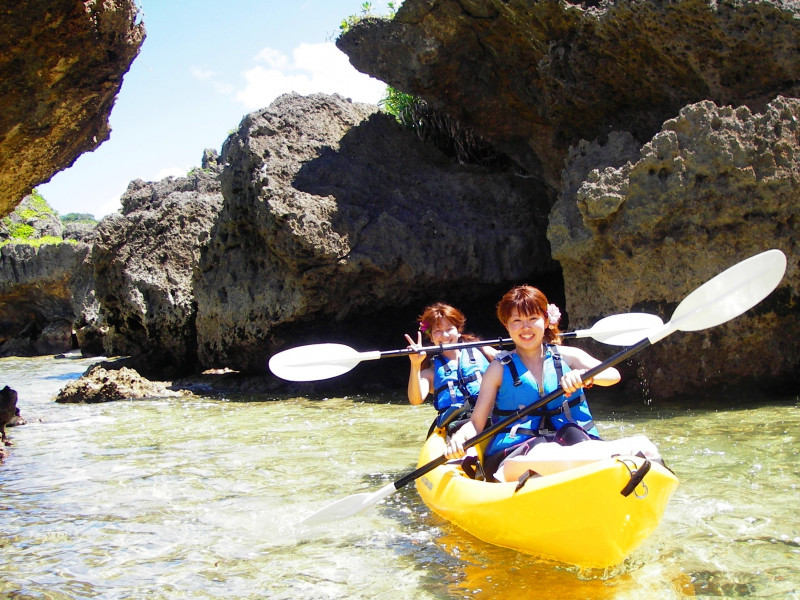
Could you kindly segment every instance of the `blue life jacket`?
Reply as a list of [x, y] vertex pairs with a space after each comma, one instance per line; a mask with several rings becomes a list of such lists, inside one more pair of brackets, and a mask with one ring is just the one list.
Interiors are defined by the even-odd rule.
[[[506, 368], [501, 384], [498, 390], [491, 418], [492, 425], [518, 410], [535, 402], [540, 398], [560, 388], [560, 381], [563, 373], [572, 370], [561, 358], [556, 346], [548, 344], [543, 366], [543, 392], [540, 396], [538, 383], [516, 353], [510, 353], [498, 359]], [[490, 455], [521, 443], [538, 435], [544, 435], [556, 431], [568, 423], [576, 423], [592, 436], [599, 437], [582, 389], [575, 393], [558, 397], [500, 432], [494, 437], [485, 454]]]
[[440, 425], [455, 410], [461, 408], [465, 401], [469, 401], [473, 404], [479, 393], [482, 374], [488, 367], [489, 362], [481, 351], [468, 348], [459, 353], [458, 359], [448, 361], [441, 353], [433, 356], [434, 380], [434, 396], [433, 403], [439, 414], [438, 421]]

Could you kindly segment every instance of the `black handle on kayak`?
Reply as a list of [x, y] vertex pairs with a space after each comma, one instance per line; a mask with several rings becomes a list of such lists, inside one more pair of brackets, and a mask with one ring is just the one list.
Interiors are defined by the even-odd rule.
[[[563, 387], [548, 394], [536, 402], [517, 411], [493, 426], [484, 430], [464, 443], [464, 449], [477, 445], [515, 422], [564, 394]], [[647, 337], [636, 344], [619, 352], [600, 364], [584, 373], [581, 377], [582, 381], [589, 380], [603, 371], [625, 360], [652, 344]], [[416, 479], [448, 461], [449, 460], [443, 455], [420, 467], [394, 482], [394, 487], [398, 490]]]
[[651, 464], [649, 460], [645, 458], [643, 463], [637, 470], [633, 472], [629, 481], [624, 488], [620, 492], [622, 496], [627, 497], [631, 494], [642, 481], [651, 468]]

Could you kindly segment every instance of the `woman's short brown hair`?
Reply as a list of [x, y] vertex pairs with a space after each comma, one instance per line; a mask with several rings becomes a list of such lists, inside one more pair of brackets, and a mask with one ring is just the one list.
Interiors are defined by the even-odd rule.
[[463, 333], [466, 322], [466, 317], [460, 310], [450, 305], [441, 302], [437, 302], [426, 307], [423, 312], [418, 318], [420, 324], [420, 328], [430, 339], [434, 327], [438, 320], [445, 318], [456, 327], [459, 334]]
[[543, 317], [548, 324], [544, 337], [545, 343], [559, 343], [560, 332], [556, 323], [550, 323], [548, 312], [548, 301], [545, 295], [539, 289], [529, 285], [521, 285], [513, 288], [506, 293], [497, 305], [497, 317], [505, 327], [515, 309], [521, 315]]

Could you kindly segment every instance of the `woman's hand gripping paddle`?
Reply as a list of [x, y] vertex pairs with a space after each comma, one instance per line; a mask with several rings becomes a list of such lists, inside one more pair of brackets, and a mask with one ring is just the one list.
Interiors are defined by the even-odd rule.
[[[423, 351], [430, 354], [459, 349], [492, 345], [507, 345], [512, 343], [510, 339], [481, 340], [473, 342], [464, 342], [425, 347], [418, 351], [407, 349], [400, 350], [359, 352], [346, 345], [329, 343], [295, 347], [274, 355], [269, 362], [269, 367], [273, 374], [288, 381], [315, 381], [339, 376], [349, 371], [362, 361], [401, 356]], [[562, 334], [564, 338], [579, 338], [590, 337], [600, 342], [612, 345], [627, 346], [637, 342], [645, 337], [647, 333], [663, 325], [662, 320], [657, 316], [645, 313], [624, 313], [610, 316], [600, 320], [589, 329], [579, 330]]]
[[[719, 325], [740, 315], [757, 304], [772, 292], [782, 280], [786, 267], [786, 256], [779, 250], [773, 249], [751, 257], [724, 271], [695, 290], [682, 301], [673, 313], [671, 320], [631, 347], [625, 349], [584, 374], [581, 379], [588, 380], [604, 370], [615, 365], [676, 331], [698, 331]], [[376, 504], [407, 484], [446, 462], [446, 458], [442, 456], [372, 493], [355, 494], [332, 503], [303, 520], [301, 524], [312, 524], [354, 515]], [[476, 445], [563, 394], [563, 390], [557, 390], [513, 414], [465, 442], [464, 449]]]

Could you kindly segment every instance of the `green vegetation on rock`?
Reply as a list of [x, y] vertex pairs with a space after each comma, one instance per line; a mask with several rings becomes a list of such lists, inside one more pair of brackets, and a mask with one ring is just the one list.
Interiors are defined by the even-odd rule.
[[60, 237], [49, 235], [37, 237], [37, 230], [31, 223], [38, 219], [58, 217], [58, 213], [50, 206], [38, 190], [34, 189], [16, 208], [14, 212], [0, 220], [0, 246], [12, 243], [23, 243], [38, 247], [42, 245], [62, 243], [64, 240]]
[[92, 214], [86, 213], [69, 213], [60, 217], [63, 224], [70, 223], [84, 223], [97, 224], [98, 222]]

